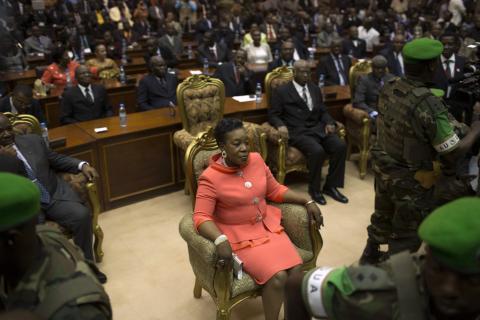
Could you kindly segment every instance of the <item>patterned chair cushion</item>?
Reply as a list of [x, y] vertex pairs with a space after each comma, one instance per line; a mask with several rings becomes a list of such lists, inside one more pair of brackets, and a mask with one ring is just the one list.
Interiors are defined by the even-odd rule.
[[261, 139], [260, 140], [260, 135], [264, 132], [262, 127], [260, 125], [253, 123], [247, 122], [243, 122], [243, 125], [246, 130], [250, 145], [250, 151], [254, 152], [258, 152], [261, 153], [261, 147], [260, 143]]
[[214, 127], [218, 121], [222, 118], [220, 100], [220, 89], [214, 85], [210, 85], [200, 89], [186, 89], [184, 92], [184, 101], [187, 120], [190, 127], [190, 133], [195, 137], [198, 133], [206, 130], [208, 126]]
[[209, 165], [209, 160], [211, 156], [220, 152], [220, 151], [221, 150], [217, 149], [212, 151], [208, 151], [202, 150], [197, 153], [193, 161], [193, 169], [195, 176], [195, 180], [198, 181], [198, 179], [202, 173]]
[[175, 132], [173, 137], [175, 145], [179, 147], [181, 151], [182, 150], [185, 151], [193, 140], [194, 140], [195, 136], [191, 134], [184, 129]]
[[70, 173], [64, 173], [58, 173], [61, 178], [66, 181], [79, 196], [83, 203], [89, 205], [89, 197], [86, 185], [88, 181], [87, 180], [87, 179], [83, 173], [74, 174]]
[[291, 81], [292, 78], [288, 78], [278, 77], [271, 80], [270, 85], [272, 90]]
[[296, 148], [292, 146], [287, 147], [286, 164], [288, 166], [300, 164], [306, 164], [306, 160], [304, 155]]
[[31, 134], [33, 133], [33, 129], [31, 125], [26, 123], [17, 123], [13, 126], [13, 130], [15, 134], [22, 135]]

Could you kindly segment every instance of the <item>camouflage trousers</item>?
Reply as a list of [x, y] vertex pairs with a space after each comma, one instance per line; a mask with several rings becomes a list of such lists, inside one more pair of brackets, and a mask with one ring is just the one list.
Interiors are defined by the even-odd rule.
[[417, 251], [422, 243], [417, 234], [417, 229], [424, 218], [430, 213], [433, 208], [433, 189], [424, 189], [414, 178], [412, 174], [408, 171], [403, 176], [394, 178], [384, 175], [379, 172], [375, 172], [375, 210], [371, 217], [371, 223], [367, 228], [369, 240], [379, 244], [388, 244], [389, 248], [389, 254], [394, 254], [407, 249], [413, 252]]

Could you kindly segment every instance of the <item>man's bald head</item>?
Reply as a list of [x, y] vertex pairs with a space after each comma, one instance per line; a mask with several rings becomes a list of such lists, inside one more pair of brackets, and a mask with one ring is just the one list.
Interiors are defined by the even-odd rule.
[[0, 113], [0, 146], [7, 146], [13, 144], [14, 140], [14, 134], [12, 126], [8, 118], [2, 113]]
[[150, 58], [149, 64], [151, 72], [156, 76], [162, 78], [164, 78], [166, 73], [166, 64], [164, 60], [161, 56], [154, 56]]
[[294, 63], [294, 79], [299, 85], [304, 86], [306, 85], [309, 80], [311, 75], [310, 71], [310, 67], [307, 61], [305, 60], [299, 60]]
[[87, 66], [83, 65], [79, 65], [75, 71], [75, 77], [78, 83], [83, 86], [86, 87], [90, 85], [92, 81], [92, 74], [90, 70]]

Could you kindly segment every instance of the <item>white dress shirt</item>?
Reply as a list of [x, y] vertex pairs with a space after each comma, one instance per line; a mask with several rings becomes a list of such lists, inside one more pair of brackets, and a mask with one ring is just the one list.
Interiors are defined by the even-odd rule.
[[[451, 59], [446, 59], [442, 54], [441, 57], [441, 61], [444, 72], [447, 72], [447, 65], [446, 61], [448, 60], [452, 61], [449, 64], [449, 68], [452, 79], [455, 75], [455, 63], [456, 59], [455, 58], [455, 54], [451, 54], [453, 55], [449, 58]], [[446, 97], [447, 98], [451, 97], [450, 96], [451, 90], [452, 89], [450, 84], [447, 88]]]
[[401, 52], [397, 53], [398, 52], [394, 52], [394, 55], [396, 59], [398, 56], [398, 59], [400, 66], [402, 74], [405, 74], [404, 69], [404, 65], [403, 56]]
[[[93, 102], [95, 101], [94, 96], [92, 90], [92, 86], [90, 85], [88, 86], [89, 94]], [[86, 87], [82, 86], [83, 85], [78, 84], [78, 86], [80, 89], [83, 95], [86, 97], [86, 91], [85, 93]]]
[[380, 42], [380, 38], [379, 40], [380, 33], [374, 28], [373, 27], [368, 30], [366, 30], [363, 26], [359, 26], [361, 27], [358, 27], [358, 38], [362, 39], [366, 41], [366, 51], [369, 52], [373, 52], [373, 50], [374, 46], [379, 44]]
[[307, 99], [307, 105], [309, 110], [312, 111], [313, 109], [313, 102], [307, 85], [303, 86], [302, 86], [295, 81], [293, 81], [294, 86], [298, 93], [301, 98], [303, 99], [304, 95], [303, 96], [304, 88], [305, 88]]
[[13, 99], [11, 96], [10, 98], [11, 112], [14, 114], [18, 114], [18, 111], [14, 105], [13, 100]]

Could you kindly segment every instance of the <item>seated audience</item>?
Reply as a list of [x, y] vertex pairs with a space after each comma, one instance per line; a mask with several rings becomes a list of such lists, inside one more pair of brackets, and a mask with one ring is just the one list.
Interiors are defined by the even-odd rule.
[[[91, 261], [86, 260], [75, 246], [67, 240], [58, 229], [47, 226], [36, 226], [40, 209], [40, 195], [34, 183], [24, 177], [8, 172], [2, 172], [0, 176], [0, 247], [0, 279], [7, 290], [2, 289], [1, 319], [22, 320], [57, 319], [62, 316], [87, 319], [112, 319], [112, 311], [108, 295], [95, 278], [98, 271]], [[13, 166], [23, 166], [22, 161], [13, 156], [0, 155], [0, 166], [4, 166], [5, 162], [14, 162]], [[55, 308], [51, 307], [51, 300], [55, 301]], [[35, 311], [34, 315], [26, 311]]]
[[278, 26], [274, 16], [272, 12], [270, 12], [266, 14], [265, 18], [265, 22], [264, 24], [260, 26], [260, 30], [265, 34], [266, 34], [268, 44], [269, 43], [274, 43], [277, 41], [279, 33]]
[[378, 114], [378, 110], [377, 108], [379, 93], [385, 83], [394, 77], [393, 75], [387, 72], [387, 59], [379, 54], [372, 59], [372, 72], [365, 75], [361, 75], [357, 80], [353, 101], [353, 107], [361, 109], [368, 113], [372, 119], [375, 119]]
[[158, 38], [149, 38], [146, 42], [146, 52], [144, 55], [144, 59], [147, 65], [149, 64], [149, 60], [154, 56], [160, 56], [166, 63], [167, 67], [172, 68], [177, 65], [177, 60], [174, 54], [169, 48], [165, 46], [160, 44]]
[[53, 63], [46, 68], [41, 78], [41, 79], [44, 84], [51, 84], [57, 86], [65, 86], [70, 78], [71, 84], [76, 84], [75, 75], [75, 71], [79, 64], [74, 59], [72, 51], [68, 51], [63, 47], [57, 47], [52, 53], [52, 57]]
[[176, 20], [175, 12], [169, 11], [166, 13], [165, 20], [165, 25], [171, 24], [176, 32], [176, 36], [177, 35], [181, 38], [182, 38], [183, 32], [181, 24]]
[[[77, 174], [82, 172], [88, 180], [94, 180], [98, 178], [98, 172], [86, 162], [67, 156], [59, 154], [49, 149], [40, 135], [15, 135], [9, 119], [0, 113], [0, 131], [1, 135], [0, 144], [2, 153], [15, 156], [23, 162], [28, 178], [34, 182], [40, 194], [40, 213], [45, 217], [57, 223], [68, 231], [72, 233], [74, 242], [82, 251], [84, 256], [87, 260], [94, 261], [92, 242], [93, 237], [91, 212], [89, 208], [84, 205], [78, 195], [65, 180], [56, 174], [55, 170]], [[98, 270], [97, 276], [102, 283], [106, 282], [106, 276]], [[40, 221], [44, 220], [40, 217]]]
[[323, 188], [323, 193], [342, 203], [347, 203], [348, 199], [337, 189], [343, 187], [345, 170], [346, 148], [345, 142], [338, 137], [336, 123], [329, 114], [322, 100], [322, 96], [319, 87], [311, 81], [311, 74], [308, 62], [304, 60], [298, 60], [294, 66], [294, 80], [273, 90], [270, 106], [268, 110], [268, 120], [271, 125], [277, 128], [282, 136], [287, 139], [289, 144], [300, 150], [306, 156], [309, 173], [309, 180], [308, 187], [309, 193], [317, 203], [325, 205], [326, 201], [320, 189], [322, 177], [321, 172], [325, 160], [329, 157], [329, 172]]
[[281, 226], [281, 210], [268, 204], [266, 201], [295, 203], [304, 206], [319, 228], [323, 220], [319, 209], [309, 198], [297, 193], [278, 183], [261, 157], [258, 153], [249, 152], [248, 136], [241, 121], [237, 119], [227, 118], [219, 121], [214, 131], [216, 140], [221, 152], [211, 157], [209, 166], [199, 177], [193, 218], [195, 226], [200, 235], [215, 243], [219, 267], [224, 267], [232, 258], [232, 253], [236, 254], [243, 263], [243, 270], [251, 276], [257, 284], [263, 285], [262, 297], [265, 319], [278, 319], [283, 300], [284, 285], [288, 274], [301, 273], [302, 260], [288, 236]]
[[[480, 199], [471, 197], [460, 199], [440, 207], [427, 216], [418, 229], [418, 234], [425, 244], [425, 249], [418, 253], [411, 253], [405, 250], [403, 254], [398, 254], [377, 265], [361, 265], [355, 263], [348, 267], [332, 268], [319, 267], [306, 274], [292, 274], [287, 281], [286, 300], [286, 319], [308, 320], [312, 317], [324, 319], [350, 320], [355, 319], [381, 319], [414, 318], [417, 313], [420, 319], [458, 319], [471, 320], [478, 319], [480, 308], [478, 303], [480, 270], [478, 255], [480, 248], [480, 239], [477, 234], [480, 227]], [[364, 279], [366, 273], [375, 282]], [[401, 301], [410, 301], [405, 308]], [[406, 279], [397, 282], [398, 276]]]
[[86, 29], [84, 25], [79, 25], [77, 29], [77, 37], [75, 42], [76, 46], [76, 51], [80, 53], [83, 49], [83, 54], [89, 54], [93, 52], [94, 48], [94, 43], [95, 45], [93, 38], [88, 34]]
[[159, 40], [159, 46], [162, 46], [167, 48], [178, 58], [176, 59], [180, 59], [181, 56], [183, 51], [183, 45], [181, 36], [179, 36], [178, 32], [175, 27], [176, 26], [172, 23], [168, 23], [166, 26], [166, 32]]
[[253, 43], [252, 32], [256, 31], [260, 31], [261, 39], [261, 43], [263, 43], [268, 44], [267, 37], [265, 34], [266, 33], [261, 32], [257, 24], [256, 23], [252, 23], [250, 27], [250, 31], [244, 35], [241, 47], [244, 48], [245, 48], [251, 44]]
[[136, 16], [135, 18], [134, 16], [134, 23], [132, 29], [132, 37], [135, 41], [139, 41], [140, 39], [149, 37], [149, 35], [151, 31], [151, 27], [148, 21], [140, 16]]
[[111, 108], [108, 103], [108, 98], [106, 90], [103, 86], [94, 84], [92, 84], [92, 74], [88, 67], [84, 65], [80, 65], [75, 72], [78, 85], [65, 91], [64, 91], [61, 103], [61, 124], [67, 124], [96, 119], [113, 115]]
[[393, 40], [393, 42], [391, 46], [384, 49], [379, 53], [387, 59], [388, 63], [388, 70], [393, 74], [400, 77], [405, 75], [404, 68], [404, 62], [402, 52], [403, 47], [405, 44], [405, 39], [403, 35], [396, 35]]
[[177, 80], [176, 76], [167, 72], [166, 64], [162, 57], [158, 56], [155, 56], [150, 59], [149, 68], [149, 74], [145, 76], [140, 80], [137, 91], [137, 100], [139, 109], [142, 111], [169, 106], [171, 103], [176, 104], [176, 94]]
[[366, 43], [364, 39], [359, 39], [358, 34], [358, 30], [356, 26], [353, 26], [348, 29], [349, 33], [348, 38], [343, 40], [343, 53], [357, 59], [362, 59], [366, 57]]
[[203, 65], [206, 59], [210, 67], [217, 67], [221, 63], [231, 61], [231, 53], [228, 49], [226, 45], [215, 41], [215, 34], [211, 31], [206, 31], [203, 35], [203, 42], [198, 46], [197, 51], [197, 58], [199, 63]]
[[248, 62], [252, 64], [264, 64], [269, 63], [273, 60], [269, 44], [261, 43], [261, 34], [259, 30], [255, 30], [251, 33], [252, 35], [253, 43], [252, 43], [245, 47], [245, 51], [247, 52]]
[[196, 23], [196, 13], [198, 6], [195, 0], [176, 0], [175, 4], [175, 8], [179, 14], [179, 20], [183, 30], [186, 32], [193, 32], [193, 27]]
[[293, 67], [294, 61], [295, 63], [294, 56], [294, 52], [295, 50], [293, 42], [289, 41], [286, 41], [282, 43], [280, 51], [280, 58], [276, 59], [269, 63], [268, 68], [269, 72], [270, 71], [278, 67], [284, 66]]
[[26, 70], [28, 67], [28, 65], [24, 55], [18, 43], [12, 38], [8, 35], [4, 34], [5, 35], [0, 35], [0, 43], [2, 49], [0, 53], [0, 71], [5, 72], [20, 72]]
[[374, 20], [373, 16], [368, 16], [364, 21], [363, 25], [359, 26], [358, 29], [358, 38], [364, 40], [366, 44], [366, 50], [368, 53], [372, 53], [375, 46], [379, 45], [380, 41], [380, 32], [374, 28], [373, 24]]
[[31, 30], [32, 35], [25, 39], [24, 45], [24, 49], [27, 54], [44, 54], [42, 55], [50, 54], [53, 46], [52, 41], [49, 37], [43, 35], [39, 25], [34, 25]]
[[0, 113], [9, 112], [16, 114], [29, 114], [35, 116], [40, 123], [46, 122], [46, 120], [42, 110], [42, 108], [38, 100], [33, 99], [33, 94], [31, 86], [21, 84], [16, 85], [11, 94], [0, 99]]
[[120, 40], [115, 38], [111, 31], [105, 31], [103, 35], [103, 40], [105, 47], [106, 45], [108, 59], [109, 58], [115, 60], [120, 60], [122, 56], [122, 45]]
[[207, 10], [205, 14], [201, 19], [197, 21], [195, 28], [196, 30], [196, 34], [195, 36], [198, 43], [200, 43], [202, 39], [207, 31], [213, 32], [214, 30], [217, 26], [216, 22], [216, 18], [212, 11], [211, 10]]
[[331, 23], [326, 23], [322, 28], [320, 32], [317, 35], [317, 46], [321, 48], [328, 48], [330, 47], [333, 40], [333, 39], [338, 38], [340, 37], [338, 33], [339, 32], [334, 31], [333, 26]]
[[348, 85], [349, 82], [348, 75], [352, 62], [350, 57], [345, 55], [341, 53], [342, 41], [341, 39], [334, 39], [332, 43], [331, 49], [329, 54], [321, 58], [318, 66], [317, 71], [318, 78], [320, 75], [324, 75], [326, 85]]
[[101, 79], [116, 79], [119, 75], [119, 68], [115, 61], [107, 57], [107, 51], [105, 45], [101, 44], [96, 46], [95, 53], [95, 57], [87, 61], [87, 65], [95, 76]]
[[308, 49], [304, 42], [300, 40], [296, 37], [292, 37], [290, 30], [286, 27], [282, 26], [279, 30], [279, 37], [277, 43], [271, 45], [272, 50], [277, 53], [281, 51], [281, 47], [284, 42], [289, 41], [294, 44], [294, 50], [293, 57], [294, 61], [302, 59], [307, 59], [309, 54]]
[[228, 62], [218, 66], [213, 76], [214, 77], [220, 79], [224, 83], [225, 89], [225, 95], [228, 97], [253, 94], [255, 89], [254, 74], [246, 65], [247, 55], [245, 51], [240, 49], [235, 53], [234, 62]]

